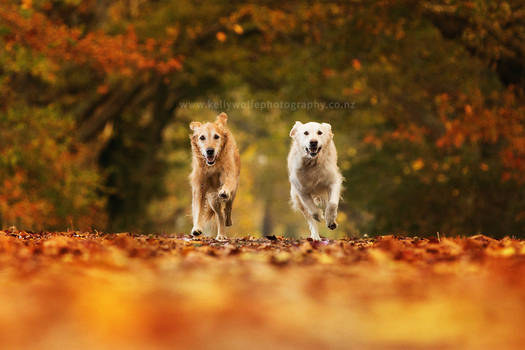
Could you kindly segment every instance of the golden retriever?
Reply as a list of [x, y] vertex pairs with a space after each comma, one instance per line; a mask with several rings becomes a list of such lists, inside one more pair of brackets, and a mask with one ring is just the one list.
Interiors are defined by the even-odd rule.
[[192, 171], [190, 175], [190, 181], [192, 188], [192, 207], [193, 227], [191, 233], [195, 236], [202, 234], [204, 225], [215, 216], [217, 228], [217, 240], [227, 239], [224, 234], [225, 226], [232, 226], [231, 218], [232, 206], [238, 187], [240, 172], [240, 161], [239, 152], [235, 141], [227, 126], [228, 116], [224, 112], [217, 116], [216, 121], [212, 123], [190, 122], [190, 128], [194, 133], [190, 136], [192, 152]]
[[297, 121], [289, 133], [292, 140], [291, 148], [288, 157], [289, 180], [291, 184], [291, 202], [294, 209], [302, 212], [309, 226], [312, 240], [320, 240], [316, 221], [323, 220], [323, 206], [328, 229], [334, 230], [337, 226], [336, 219], [343, 178], [337, 165], [337, 156], [331, 125], [327, 123], [308, 122], [304, 124]]

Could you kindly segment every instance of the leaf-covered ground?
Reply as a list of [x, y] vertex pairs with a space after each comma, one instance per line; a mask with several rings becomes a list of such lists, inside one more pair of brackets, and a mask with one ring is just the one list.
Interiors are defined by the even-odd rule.
[[525, 242], [511, 239], [495, 240], [482, 236], [460, 239], [428, 239], [383, 237], [373, 240], [343, 240], [316, 242], [275, 238], [231, 240], [227, 242], [171, 236], [100, 235], [85, 233], [30, 233], [15, 231], [0, 231], [0, 349], [173, 349], [177, 348], [278, 349], [522, 349], [525, 343]]

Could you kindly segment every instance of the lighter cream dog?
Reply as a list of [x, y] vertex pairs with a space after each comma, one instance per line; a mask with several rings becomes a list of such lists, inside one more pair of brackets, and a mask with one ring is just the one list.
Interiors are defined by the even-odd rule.
[[290, 132], [292, 143], [288, 158], [289, 179], [291, 184], [291, 202], [294, 209], [301, 211], [306, 219], [313, 240], [320, 240], [316, 221], [321, 221], [323, 217], [323, 209], [327, 227], [333, 231], [337, 226], [336, 219], [343, 178], [337, 165], [337, 156], [331, 125], [327, 123], [308, 122], [304, 124], [297, 121]]
[[192, 235], [197, 236], [203, 233], [204, 226], [215, 216], [217, 228], [217, 239], [226, 239], [224, 234], [225, 226], [232, 226], [231, 218], [232, 206], [238, 187], [240, 172], [240, 160], [238, 148], [232, 134], [227, 127], [228, 116], [222, 112], [213, 123], [190, 122], [190, 128], [194, 133], [190, 136], [192, 152], [192, 171], [190, 175], [190, 181], [192, 188], [192, 212], [193, 222]]

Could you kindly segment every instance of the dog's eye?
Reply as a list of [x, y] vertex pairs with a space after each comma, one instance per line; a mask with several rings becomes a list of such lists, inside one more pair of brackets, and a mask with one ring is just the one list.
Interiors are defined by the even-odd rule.
[[310, 132], [306, 131], [305, 130], [304, 135], [309, 135], [309, 133]]
[[322, 135], [323, 134], [322, 131], [318, 131], [317, 133], [318, 135]]
[[218, 139], [221, 137], [217, 134], [215, 134], [214, 137], [214, 139]]
[[203, 135], [202, 135], [198, 138], [201, 140], [205, 140], [207, 138]]

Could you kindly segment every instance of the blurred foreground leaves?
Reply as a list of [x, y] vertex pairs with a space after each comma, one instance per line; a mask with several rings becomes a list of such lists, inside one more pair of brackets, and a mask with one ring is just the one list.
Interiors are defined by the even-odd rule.
[[341, 240], [316, 242], [302, 240], [242, 238], [220, 243], [210, 239], [197, 240], [181, 236], [137, 236], [125, 233], [109, 235], [78, 232], [60, 233], [32, 233], [10, 230], [0, 232], [0, 347], [5, 348], [31, 349], [38, 348], [112, 349], [209, 348], [231, 348], [376, 349], [521, 349], [525, 339], [522, 329], [525, 319], [525, 242], [508, 238], [496, 240], [480, 235], [469, 238], [420, 239], [385, 236], [372, 240]]

